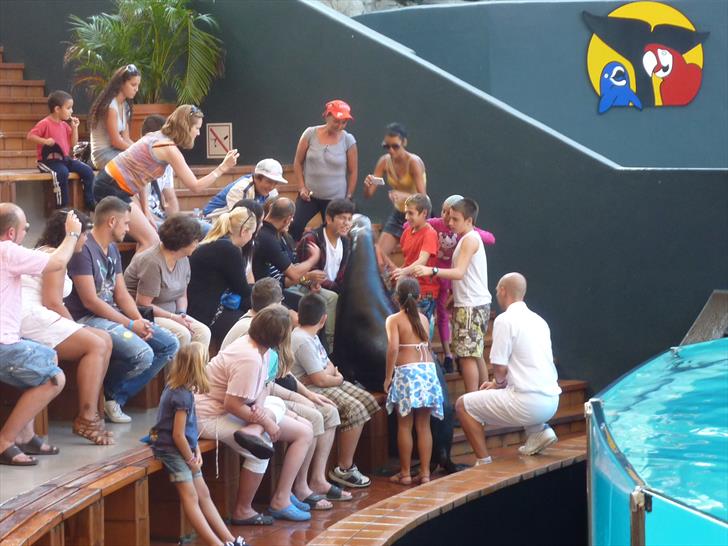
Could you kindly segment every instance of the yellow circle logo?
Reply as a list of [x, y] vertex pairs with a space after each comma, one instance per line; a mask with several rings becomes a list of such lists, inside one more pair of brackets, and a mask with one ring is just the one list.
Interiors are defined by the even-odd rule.
[[605, 16], [583, 12], [584, 21], [593, 34], [590, 40], [587, 52], [587, 68], [591, 85], [600, 98], [598, 112], [603, 113], [616, 106], [641, 108], [656, 106], [682, 106], [690, 103], [698, 93], [702, 80], [703, 56], [703, 44], [709, 32], [699, 32], [687, 17], [671, 6], [657, 2], [640, 1], [621, 6]]

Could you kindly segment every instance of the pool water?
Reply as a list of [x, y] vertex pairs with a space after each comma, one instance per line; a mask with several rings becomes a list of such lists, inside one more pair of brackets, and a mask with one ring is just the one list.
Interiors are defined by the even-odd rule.
[[691, 507], [728, 522], [728, 338], [680, 347], [657, 356], [615, 383], [602, 393], [606, 422], [618, 446], [647, 486]]

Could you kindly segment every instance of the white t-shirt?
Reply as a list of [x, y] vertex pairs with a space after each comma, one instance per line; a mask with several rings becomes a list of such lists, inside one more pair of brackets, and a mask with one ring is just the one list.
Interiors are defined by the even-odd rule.
[[335, 281], [343, 258], [343, 243], [340, 237], [337, 237], [336, 246], [331, 244], [325, 231], [323, 235], [326, 242], [326, 255], [325, 270], [328, 280]]
[[[102, 153], [106, 150], [112, 147], [110, 138], [107, 128], [106, 121], [102, 118], [91, 130], [91, 139], [92, 159], [99, 169], [103, 161], [104, 166]], [[127, 126], [127, 119], [129, 116], [129, 105], [124, 101], [122, 110], [114, 97], [109, 104], [109, 109], [115, 112], [117, 119], [117, 125], [119, 133], [123, 132]]]
[[539, 315], [529, 310], [524, 301], [511, 304], [505, 312], [496, 317], [493, 328], [493, 339], [489, 360], [494, 364], [508, 366], [507, 380], [509, 388], [513, 388], [516, 392], [537, 393], [552, 396], [560, 394], [561, 390], [557, 383], [558, 378], [553, 359], [549, 326]]
[[[147, 184], [146, 188], [147, 192], [149, 210], [158, 217], [163, 219], [165, 214], [158, 197], [152, 190], [152, 184]], [[163, 175], [156, 180], [158, 185], [161, 196], [166, 188], [174, 188], [174, 172], [171, 165], [167, 165]]]
[[460, 239], [453, 253], [452, 264], [456, 264], [464, 241], [469, 237], [473, 238], [478, 246], [478, 250], [472, 256], [462, 279], [452, 281], [453, 302], [455, 307], [475, 307], [489, 305], [492, 299], [488, 286], [487, 260], [483, 243], [481, 237], [475, 230], [471, 230]]

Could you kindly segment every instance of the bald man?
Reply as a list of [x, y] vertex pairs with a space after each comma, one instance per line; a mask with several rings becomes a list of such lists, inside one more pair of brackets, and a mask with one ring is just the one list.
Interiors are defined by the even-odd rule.
[[28, 454], [55, 454], [59, 451], [34, 435], [33, 420], [62, 389], [65, 383], [65, 376], [57, 364], [57, 357], [54, 350], [44, 345], [20, 337], [22, 302], [22, 275], [38, 276], [64, 269], [73, 253], [76, 242], [83, 226], [73, 212], [69, 212], [65, 223], [66, 237], [60, 246], [51, 254], [27, 249], [20, 246], [29, 228], [25, 214], [16, 204], [0, 202], [0, 381], [24, 391], [0, 431], [0, 464], [18, 466], [36, 465], [38, 460]]
[[522, 455], [535, 455], [558, 440], [555, 434], [546, 422], [556, 413], [561, 390], [553, 360], [549, 326], [540, 316], [528, 309], [524, 301], [527, 285], [525, 277], [519, 273], [508, 273], [500, 279], [496, 289], [497, 300], [503, 312], [495, 319], [490, 359], [494, 367], [494, 381], [483, 383], [478, 391], [463, 395], [457, 400], [456, 410], [464, 431], [477, 457], [476, 465], [491, 463], [482, 427], [486, 424], [500, 426], [523, 426], [527, 434], [527, 442], [518, 449]]

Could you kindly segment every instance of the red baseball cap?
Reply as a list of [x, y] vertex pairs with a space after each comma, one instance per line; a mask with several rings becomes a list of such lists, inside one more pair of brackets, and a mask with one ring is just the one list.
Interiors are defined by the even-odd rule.
[[337, 120], [352, 120], [354, 119], [351, 113], [351, 108], [347, 102], [337, 99], [326, 103], [323, 118], [330, 114]]

